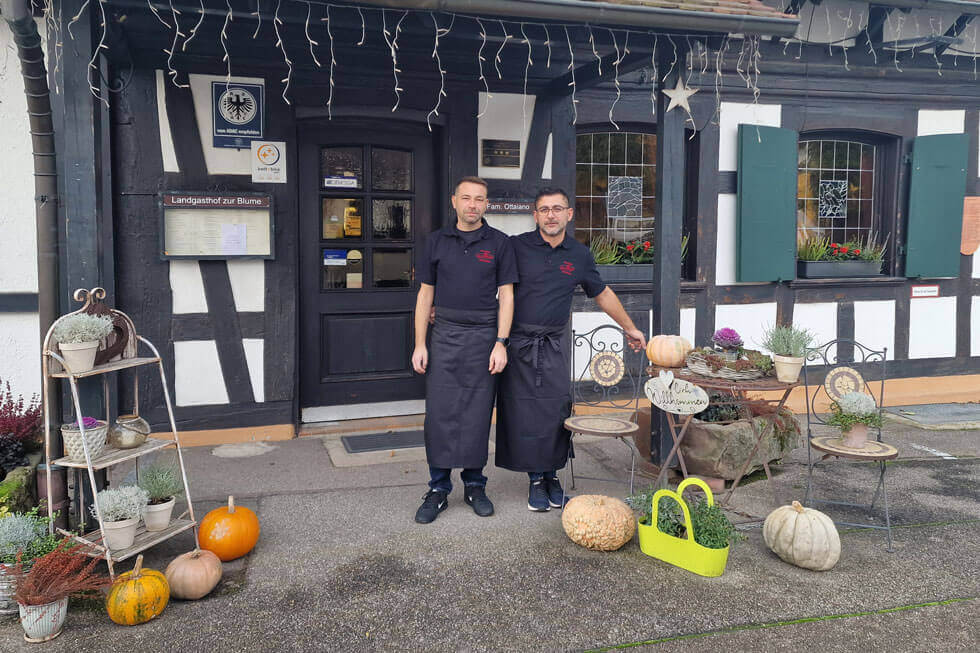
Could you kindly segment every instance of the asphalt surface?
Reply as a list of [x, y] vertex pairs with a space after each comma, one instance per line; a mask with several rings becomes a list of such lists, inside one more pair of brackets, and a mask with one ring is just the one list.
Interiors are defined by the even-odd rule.
[[[885, 439], [898, 446], [902, 457], [887, 469], [895, 552], [887, 553], [883, 531], [842, 529], [842, 558], [833, 570], [813, 573], [781, 562], [763, 543], [758, 520], [775, 506], [769, 481], [750, 481], [732, 497], [732, 517], [749, 538], [732, 549], [725, 575], [709, 580], [643, 555], [635, 540], [616, 553], [590, 552], [574, 544], [563, 533], [558, 512], [532, 513], [526, 509], [526, 481], [521, 475], [490, 467], [488, 493], [498, 506], [495, 516], [479, 519], [462, 500], [462, 488], [454, 488], [449, 507], [432, 525], [420, 526], [411, 520], [425, 487], [425, 464], [417, 461], [334, 468], [322, 439], [310, 438], [239, 450], [200, 448], [185, 451], [198, 517], [219, 504], [228, 493], [257, 512], [263, 528], [259, 544], [249, 556], [225, 565], [225, 578], [213, 594], [197, 602], [172, 601], [160, 618], [138, 627], [115, 626], [98, 604], [73, 603], [63, 634], [43, 649], [54, 651], [557, 651], [632, 646], [648, 650], [841, 651], [974, 651], [980, 647], [980, 470], [977, 432], [929, 431], [895, 425]], [[877, 471], [869, 465], [833, 462], [814, 472], [814, 491], [839, 498], [870, 497]], [[576, 473], [625, 479], [629, 456], [619, 443], [588, 442], [577, 447]], [[774, 487], [783, 500], [802, 499], [806, 482], [806, 449], [800, 449], [775, 469]], [[174, 556], [194, 546], [187, 533], [150, 550], [145, 564], [161, 571]], [[38, 650], [24, 643], [16, 617], [0, 619], [0, 651]], [[579, 479], [576, 492], [625, 496], [625, 484]], [[862, 511], [827, 509], [836, 518], [882, 524]], [[931, 454], [915, 445], [944, 453], [947, 457]]]

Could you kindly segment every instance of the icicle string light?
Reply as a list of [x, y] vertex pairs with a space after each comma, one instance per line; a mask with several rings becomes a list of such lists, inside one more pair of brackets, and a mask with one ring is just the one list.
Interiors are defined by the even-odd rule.
[[546, 23], [543, 26], [545, 32], [546, 38], [544, 45], [547, 46], [547, 55], [546, 68], [550, 69], [552, 53], [552, 45], [550, 32]]
[[588, 30], [589, 37], [589, 41], [592, 51], [593, 55], [597, 62], [598, 70], [598, 74], [601, 78], [602, 74], [602, 60], [596, 48], [594, 36], [591, 26], [587, 25], [586, 26]]
[[446, 96], [445, 87], [445, 76], [446, 72], [442, 66], [441, 57], [438, 50], [439, 46], [440, 37], [448, 33], [452, 26], [452, 22], [449, 28], [441, 29], [436, 18], [435, 13], [430, 12], [430, 16], [432, 20], [434, 28], [434, 44], [431, 57], [435, 59], [440, 76], [440, 86], [435, 106], [427, 115], [426, 120], [428, 131], [432, 132], [431, 120], [433, 116], [439, 117], [438, 109], [440, 109], [442, 98]]
[[650, 95], [651, 109], [652, 115], [656, 115], [656, 94], [657, 88], [660, 82], [657, 60], [658, 40], [660, 36], [655, 34], [653, 45], [651, 52], [652, 79]]
[[164, 50], [168, 55], [167, 61], [168, 75], [176, 88], [189, 88], [188, 84], [180, 84], [177, 80], [178, 72], [173, 65], [173, 57], [176, 50], [178, 41], [180, 37], [185, 35], [180, 32], [178, 13], [179, 13], [174, 5], [172, 0], [170, 0], [171, 15], [174, 23], [174, 36], [169, 50]]
[[360, 47], [364, 45], [366, 40], [366, 22], [364, 14], [362, 8], [358, 6], [357, 11], [358, 11], [361, 23], [361, 39], [355, 44]]
[[486, 104], [478, 111], [477, 118], [481, 118], [486, 112], [489, 106], [489, 101], [491, 98], [490, 90], [483, 66], [486, 60], [482, 54], [487, 44], [487, 34], [486, 29], [481, 20], [477, 18], [476, 21], [480, 29], [481, 43], [477, 56], [479, 72], [479, 80], [483, 83], [484, 89], [484, 93], [486, 97]]
[[608, 114], [609, 121], [618, 132], [620, 128], [613, 118], [613, 113], [616, 106], [621, 97], [621, 89], [619, 79], [619, 66], [626, 51], [621, 55], [615, 34], [611, 29], [607, 29], [612, 39], [616, 56], [613, 62], [614, 74], [614, 82], [616, 90], [616, 96], [610, 107]]
[[385, 40], [389, 48], [392, 64], [395, 101], [391, 111], [394, 112], [398, 109], [400, 102], [400, 95], [404, 89], [400, 87], [398, 75], [401, 71], [398, 67], [397, 56], [397, 40], [401, 30], [401, 26], [402, 22], [408, 14], [408, 11], [404, 11], [395, 26], [394, 33], [388, 30], [387, 23], [387, 10], [382, 9], [382, 32]]
[[227, 27], [232, 18], [232, 9], [230, 4], [230, 0], [226, 0], [227, 10], [220, 33], [219, 38], [224, 54], [222, 61], [226, 62], [226, 92], [229, 87], [231, 82], [231, 62], [227, 44]]
[[173, 27], [161, 16], [151, 0], [147, 0], [147, 4], [149, 8], [158, 21], [169, 30]]
[[256, 11], [251, 14], [257, 17], [257, 23], [256, 28], [252, 35], [252, 40], [255, 40], [258, 36], [260, 32], [262, 24], [262, 15], [261, 11], [260, 0], [256, 0]]
[[328, 97], [326, 105], [328, 110], [328, 120], [332, 120], [332, 105], [334, 94], [335, 83], [334, 78], [334, 73], [337, 63], [335, 53], [335, 40], [332, 34], [332, 25], [330, 13], [331, 7], [328, 5], [326, 9], [325, 21], [326, 25], [326, 31], [329, 43], [330, 62], [329, 67], [329, 82]]
[[673, 50], [673, 58], [669, 68], [661, 80], [662, 82], [666, 80], [673, 70], [678, 61], [678, 52], [676, 44], [671, 36], [668, 33], [667, 38], [670, 43]]
[[572, 93], [571, 97], [573, 112], [573, 125], [577, 124], [577, 106], [578, 101], [575, 96], [576, 94], [576, 86], [574, 60], [574, 54], [567, 26], [562, 26], [565, 33], [570, 58], [570, 62], [568, 68], [570, 72], [571, 76], [570, 86], [572, 87]]
[[108, 49], [105, 43], [107, 36], [107, 25], [105, 9], [105, 0], [99, 0], [101, 34], [88, 65], [88, 79], [90, 90], [94, 97], [100, 101], [107, 107], [109, 107], [108, 99], [101, 95], [100, 89], [95, 86], [92, 80], [92, 71], [95, 71], [96, 80], [98, 80], [100, 73], [99, 68], [96, 62], [103, 49]]
[[82, 14], [89, 5], [89, 0], [84, 0], [84, 1], [79, 10], [70, 20], [67, 28], [70, 36], [74, 40], [74, 35], [72, 31], [72, 28], [74, 25], [80, 18]]
[[283, 25], [283, 21], [279, 18], [279, 13], [281, 5], [281, 0], [277, 0], [273, 21], [273, 25], [277, 40], [276, 47], [280, 49], [287, 67], [287, 76], [281, 80], [284, 85], [282, 96], [287, 105], [292, 104], [288, 97], [288, 92], [290, 87], [293, 64], [289, 58], [278, 26]]
[[[314, 46], [320, 44], [312, 39], [309, 31], [309, 27], [312, 10], [312, 6], [309, 0], [305, 0], [307, 7], [307, 13], [304, 25], [304, 33], [309, 45], [309, 47], [312, 59], [317, 67], [322, 67], [315, 53]], [[327, 12], [329, 12], [329, 5], [327, 8]]]
[[[205, 14], [205, 10], [203, 0], [200, 0], [199, 16], [198, 21], [190, 31], [188, 36], [183, 43], [181, 50], [186, 51], [188, 45], [193, 39], [195, 37], [200, 26], [203, 22]], [[261, 22], [261, 15], [259, 11], [259, 19]]]
[[529, 68], [533, 66], [532, 55], [532, 48], [531, 43], [527, 36], [525, 29], [525, 23], [520, 23], [520, 29], [523, 39], [522, 43], [527, 46], [527, 60], [525, 66], [524, 73], [522, 101], [522, 135], [526, 133], [528, 129], [527, 122], [527, 89], [529, 73]]
[[504, 38], [494, 58], [494, 64], [498, 77], [498, 81], [503, 79], [499, 66], [501, 62], [501, 54], [507, 43], [512, 37], [507, 31], [503, 21], [498, 19]]

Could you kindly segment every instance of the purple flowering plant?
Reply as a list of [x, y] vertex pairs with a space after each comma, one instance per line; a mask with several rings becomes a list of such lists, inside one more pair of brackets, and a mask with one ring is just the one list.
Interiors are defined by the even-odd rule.
[[[82, 426], [87, 430], [95, 428], [100, 426], [100, 422], [96, 418], [85, 416], [81, 418]], [[77, 430], [78, 426], [77, 420], [69, 423], [71, 428], [74, 430]]]
[[723, 328], [716, 331], [712, 338], [712, 342], [719, 347], [726, 349], [735, 349], [743, 346], [743, 342], [741, 337], [734, 329], [728, 328]]

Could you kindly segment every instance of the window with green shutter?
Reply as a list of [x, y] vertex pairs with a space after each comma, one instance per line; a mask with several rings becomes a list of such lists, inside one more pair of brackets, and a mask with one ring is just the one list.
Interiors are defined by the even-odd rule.
[[743, 124], [738, 127], [738, 188], [736, 230], [736, 279], [741, 282], [790, 280], [796, 277], [796, 232], [798, 133], [789, 129]]
[[968, 134], [943, 134], [917, 137], [914, 141], [910, 177], [908, 223], [906, 245], [905, 277], [955, 277], [959, 275], [961, 230], [966, 184], [969, 138]]

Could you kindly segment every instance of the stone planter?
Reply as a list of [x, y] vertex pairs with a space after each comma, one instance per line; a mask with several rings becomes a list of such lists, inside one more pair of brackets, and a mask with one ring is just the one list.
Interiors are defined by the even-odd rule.
[[855, 423], [848, 432], [842, 435], [842, 445], [846, 447], [857, 449], [863, 449], [867, 443], [868, 429], [867, 425], [860, 423]]
[[773, 354], [773, 361], [778, 381], [784, 383], [794, 383], [798, 380], [800, 371], [804, 361], [804, 357], [796, 357], [784, 356]]
[[140, 522], [139, 518], [130, 519], [112, 522], [105, 521], [102, 526], [104, 545], [108, 547], [111, 551], [119, 551], [127, 548], [133, 545], [137, 528]]
[[158, 504], [149, 504], [144, 508], [143, 515], [143, 520], [147, 531], [160, 531], [164, 530], [169, 526], [173, 509], [175, 504], [175, 498], [171, 497], [169, 501]]
[[30, 606], [19, 604], [20, 621], [25, 633], [25, 639], [30, 642], [41, 642], [48, 641], [56, 637], [61, 633], [67, 614], [68, 598], [66, 597], [58, 601], [40, 606]]
[[96, 354], [99, 346], [99, 341], [88, 341], [90, 342], [72, 343], [59, 343], [58, 347], [62, 355], [69, 370], [73, 373], [79, 373], [91, 370], [94, 366]]
[[806, 278], [843, 278], [880, 276], [881, 272], [882, 262], [878, 261], [855, 260], [845, 261], [805, 261], [799, 260], [797, 264], [797, 277]]
[[[756, 436], [748, 419], [738, 420], [729, 424], [703, 422], [695, 418], [691, 422], [681, 447], [689, 474], [734, 480], [755, 445]], [[793, 433], [782, 444], [772, 428], [763, 438], [746, 474], [762, 467], [762, 463], [780, 459], [800, 445], [800, 430], [795, 418], [792, 422]], [[773, 416], [761, 416], [752, 418], [758, 429], [768, 428]]]

